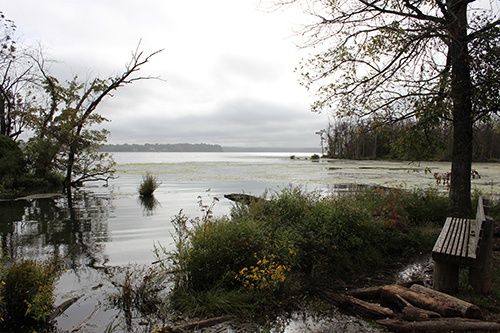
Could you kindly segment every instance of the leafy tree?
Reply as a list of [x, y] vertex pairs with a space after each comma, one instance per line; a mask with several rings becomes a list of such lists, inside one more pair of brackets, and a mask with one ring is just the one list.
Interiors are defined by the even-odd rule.
[[[312, 110], [319, 112], [325, 109], [335, 109], [338, 116], [358, 117], [363, 118], [376, 114], [378, 119], [391, 122], [413, 118], [431, 121], [429, 125], [436, 119], [450, 120], [453, 130], [451, 200], [457, 215], [467, 215], [471, 210], [470, 194], [471, 190], [470, 175], [471, 171], [474, 121], [498, 111], [498, 94], [492, 88], [496, 85], [491, 80], [476, 88], [472, 84], [480, 78], [479, 69], [490, 70], [489, 78], [499, 77], [498, 69], [485, 50], [499, 50], [498, 27], [500, 20], [492, 8], [476, 8], [473, 0], [305, 0], [305, 10], [319, 19], [305, 29], [304, 34], [309, 37], [310, 45], [320, 48], [320, 52], [301, 67], [303, 83], [309, 89], [316, 87], [317, 100], [312, 104]], [[492, 103], [487, 103], [483, 94], [495, 94]], [[481, 55], [477, 65], [472, 63], [475, 55]], [[286, 0], [279, 4], [288, 4], [302, 0]]]
[[4, 187], [9, 187], [20, 174], [24, 171], [25, 163], [24, 156], [22, 151], [14, 140], [7, 136], [0, 134], [0, 193], [3, 186]]
[[106, 142], [108, 131], [104, 129], [98, 130], [92, 127], [108, 120], [97, 112], [98, 105], [115, 90], [125, 85], [136, 81], [150, 78], [135, 75], [142, 65], [146, 64], [150, 58], [161, 51], [146, 55], [141, 51], [137, 50], [132, 54], [132, 58], [121, 75], [105, 79], [97, 78], [85, 83], [80, 82], [77, 77], [63, 85], [54, 77], [45, 72], [43, 61], [38, 61], [39, 68], [44, 78], [44, 87], [50, 101], [48, 107], [38, 109], [38, 115], [34, 117], [30, 127], [34, 130], [35, 136], [30, 141], [32, 156], [31, 162], [36, 173], [42, 175], [53, 170], [58, 170], [65, 174], [64, 186], [67, 194], [71, 195], [71, 188], [85, 181], [96, 180], [107, 180], [112, 175], [114, 162], [108, 153], [99, 153], [100, 147]]

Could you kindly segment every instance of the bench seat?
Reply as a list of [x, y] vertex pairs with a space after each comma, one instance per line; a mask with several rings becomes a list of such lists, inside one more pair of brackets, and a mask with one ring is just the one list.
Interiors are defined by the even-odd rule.
[[448, 217], [436, 242], [433, 249], [432, 254], [434, 260], [443, 261], [468, 266], [473, 265], [477, 258], [477, 247], [480, 236], [476, 230], [476, 225], [477, 221], [474, 219], [466, 219], [462, 218]]

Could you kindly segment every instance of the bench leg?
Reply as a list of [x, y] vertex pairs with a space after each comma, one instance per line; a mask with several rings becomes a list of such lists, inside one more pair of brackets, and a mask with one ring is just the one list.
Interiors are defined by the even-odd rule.
[[454, 293], [458, 291], [459, 281], [459, 267], [460, 266], [440, 261], [434, 261], [433, 284], [433, 289], [446, 293]]

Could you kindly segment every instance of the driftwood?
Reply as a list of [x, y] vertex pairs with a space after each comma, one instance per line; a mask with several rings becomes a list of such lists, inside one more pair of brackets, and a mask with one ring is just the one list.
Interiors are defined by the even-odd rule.
[[366, 288], [356, 289], [346, 292], [346, 294], [357, 298], [364, 299], [379, 299], [381, 294], [382, 287], [381, 286], [378, 286], [374, 287], [370, 287]]
[[401, 303], [403, 318], [408, 321], [420, 321], [427, 320], [433, 318], [439, 318], [442, 316], [437, 313], [433, 311], [423, 309], [414, 306], [410, 303], [398, 295], [397, 296]]
[[390, 330], [396, 332], [415, 332], [422, 331], [445, 332], [487, 331], [500, 331], [500, 323], [490, 322], [486, 322], [477, 320], [462, 318], [440, 318], [426, 321], [419, 321], [411, 322], [393, 319], [383, 319], [375, 321], [379, 324], [386, 327]]
[[226, 322], [232, 319], [230, 316], [223, 316], [197, 321], [195, 321], [180, 325], [171, 327], [165, 327], [159, 330], [155, 330], [154, 332], [159, 333], [168, 333], [183, 332], [191, 330], [213, 326], [221, 323]]
[[224, 197], [232, 201], [234, 201], [242, 204], [249, 205], [256, 202], [263, 201], [264, 199], [260, 197], [253, 196], [248, 194], [244, 194], [232, 193], [233, 194], [228, 194], [224, 195]]
[[67, 300], [60, 304], [61, 305], [56, 306], [49, 319], [49, 321], [52, 321], [53, 320], [63, 313], [67, 309], [72, 305], [78, 301], [81, 297], [82, 296], [78, 296]]
[[412, 304], [413, 306], [438, 313], [444, 317], [464, 317], [478, 319], [482, 316], [479, 308], [474, 305], [445, 294], [429, 296], [431, 295], [428, 293], [424, 295], [423, 290], [430, 290], [430, 289], [423, 287], [417, 291], [396, 285], [391, 285], [382, 287], [381, 297], [382, 301], [402, 309], [401, 302], [401, 298]]
[[378, 304], [370, 303], [348, 295], [345, 295], [325, 290], [316, 290], [317, 294], [324, 299], [334, 304], [340, 308], [346, 311], [356, 314], [371, 318], [385, 318], [394, 316], [394, 312], [390, 309], [382, 306]]
[[479, 307], [475, 305], [460, 299], [452, 296], [423, 286], [417, 285], [411, 285], [410, 289], [428, 297], [450, 303], [455, 307], [462, 313], [464, 318], [478, 319], [482, 319], [482, 313]]
[[[390, 285], [353, 290], [342, 294], [326, 290], [312, 290], [318, 295], [324, 299], [336, 305], [343, 310], [372, 319], [378, 318], [377, 323], [392, 331], [399, 332], [420, 332], [424, 331], [447, 332], [453, 331], [457, 332], [472, 331], [500, 331], [500, 323], [483, 321], [479, 320], [482, 316], [481, 310], [475, 305], [460, 299], [414, 283], [410, 288], [399, 285]], [[364, 301], [360, 299], [378, 300], [381, 305]], [[399, 311], [396, 315], [393, 311]], [[390, 309], [383, 306], [390, 306]]]

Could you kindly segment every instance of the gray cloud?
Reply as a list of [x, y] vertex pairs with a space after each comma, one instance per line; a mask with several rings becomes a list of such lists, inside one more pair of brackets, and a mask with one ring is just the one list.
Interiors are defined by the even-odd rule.
[[226, 146], [235, 146], [314, 147], [319, 146], [319, 139], [314, 133], [324, 125], [323, 118], [304, 109], [247, 100], [231, 100], [221, 105], [210, 114], [188, 115], [173, 117], [166, 114], [162, 116], [123, 119], [117, 118], [105, 126], [113, 132], [109, 142], [119, 143], [126, 142], [140, 142], [144, 141], [152, 143], [199, 142], [219, 144]]
[[105, 77], [121, 73], [140, 39], [142, 48], [146, 53], [165, 49], [141, 69], [140, 76], [159, 76], [166, 81], [154, 80], [140, 81], [120, 89], [100, 105], [99, 112], [112, 121], [104, 126], [111, 131], [110, 143], [152, 143], [201, 142], [235, 146], [289, 146], [304, 147], [319, 146], [319, 138], [314, 133], [327, 125], [326, 115], [311, 114], [308, 107], [312, 99], [298, 83], [298, 76], [292, 71], [306, 51], [297, 49], [290, 39], [294, 27], [292, 22], [300, 21], [301, 17], [292, 12], [265, 13], [257, 9], [259, 1], [207, 0], [175, 1], [153, 0], [141, 3], [131, 0], [88, 1], [84, 0], [17, 0], [4, 3], [2, 10], [7, 18], [14, 20], [24, 41], [41, 42], [50, 57], [60, 62], [53, 64], [52, 71], [61, 78], [68, 79], [77, 74], [82, 79], [94, 76]]

